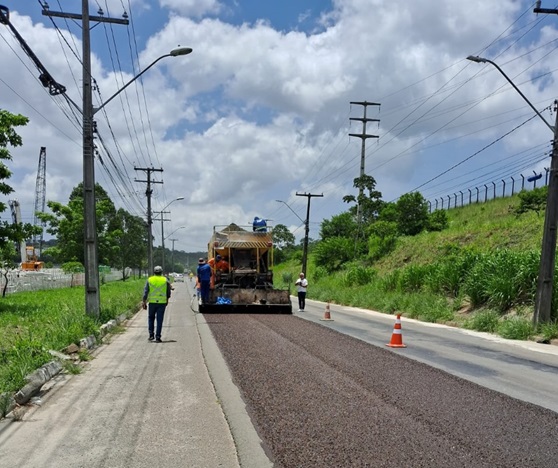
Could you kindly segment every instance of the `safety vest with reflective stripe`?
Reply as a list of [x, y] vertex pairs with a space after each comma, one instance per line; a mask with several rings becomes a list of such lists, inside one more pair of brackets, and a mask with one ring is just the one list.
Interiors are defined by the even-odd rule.
[[167, 303], [167, 279], [163, 276], [152, 276], [148, 278], [149, 287], [148, 302], [153, 303]]

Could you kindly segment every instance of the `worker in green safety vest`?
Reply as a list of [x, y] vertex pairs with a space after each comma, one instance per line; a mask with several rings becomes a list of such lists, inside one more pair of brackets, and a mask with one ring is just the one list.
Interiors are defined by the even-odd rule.
[[[163, 274], [163, 270], [161, 266], [154, 267], [154, 275], [149, 277], [145, 285], [142, 302], [143, 309], [148, 309], [148, 323], [149, 341], [154, 341], [158, 343], [162, 343], [161, 334], [165, 310], [169, 299], [171, 295], [171, 284]], [[155, 327], [155, 319], [156, 321], [156, 330]]]

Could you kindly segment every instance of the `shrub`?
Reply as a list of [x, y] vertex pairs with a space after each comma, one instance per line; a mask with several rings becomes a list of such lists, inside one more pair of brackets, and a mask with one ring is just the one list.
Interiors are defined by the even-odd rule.
[[483, 332], [493, 333], [497, 330], [500, 318], [500, 315], [496, 311], [490, 310], [482, 310], [473, 314], [473, 316], [464, 322], [464, 327], [470, 329]]
[[428, 217], [427, 229], [432, 232], [437, 231], [441, 231], [448, 228], [449, 224], [448, 218], [445, 210], [436, 210], [431, 213]]
[[503, 312], [515, 305], [532, 302], [538, 274], [538, 255], [533, 252], [517, 252], [504, 249], [479, 255], [475, 264], [471, 269], [464, 283], [464, 291], [470, 298], [474, 307], [487, 304]]
[[543, 186], [545, 187], [536, 188], [532, 190], [521, 190], [518, 195], [520, 202], [519, 206], [515, 210], [515, 214], [518, 216], [529, 211], [535, 211], [539, 215], [540, 211], [544, 210], [547, 201], [548, 191], [548, 186]]
[[393, 270], [393, 271], [384, 276], [380, 281], [380, 286], [383, 291], [396, 291], [399, 287], [399, 281], [401, 274], [401, 270]]
[[459, 295], [463, 284], [469, 272], [475, 263], [477, 255], [474, 251], [467, 249], [459, 249], [457, 250], [452, 250], [452, 253], [435, 263], [428, 273], [426, 280], [427, 285], [431, 291], [448, 295], [454, 297]]
[[360, 286], [371, 283], [375, 277], [377, 273], [373, 268], [368, 268], [360, 266], [353, 266], [346, 271], [342, 281], [345, 286]]
[[421, 290], [426, 281], [426, 278], [431, 267], [429, 266], [411, 265], [402, 270], [399, 280], [399, 287], [404, 291], [409, 292], [413, 292]]
[[531, 321], [524, 317], [510, 317], [501, 322], [497, 330], [499, 335], [505, 338], [521, 340], [527, 340], [536, 333]]
[[549, 342], [550, 340], [558, 338], [558, 321], [554, 321], [550, 323], [544, 323], [540, 325], [540, 333], [542, 334], [542, 338], [544, 342]]

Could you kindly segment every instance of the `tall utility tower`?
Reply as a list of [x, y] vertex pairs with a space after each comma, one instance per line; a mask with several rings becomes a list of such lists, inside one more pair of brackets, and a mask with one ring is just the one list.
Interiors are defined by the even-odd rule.
[[33, 224], [35, 226], [41, 226], [41, 231], [40, 236], [37, 240], [37, 234], [33, 234], [33, 248], [36, 249], [37, 254], [37, 258], [41, 259], [43, 242], [43, 234], [45, 223], [38, 218], [37, 213], [42, 213], [45, 211], [46, 197], [46, 147], [41, 147], [40, 150], [37, 174], [36, 182]]
[[[380, 106], [380, 103], [376, 103], [364, 101], [360, 102], [355, 101], [351, 101], [350, 104], [360, 105], [363, 106], [364, 113], [362, 118], [350, 118], [350, 120], [360, 121], [363, 125], [363, 129], [361, 134], [350, 133], [349, 136], [361, 138], [362, 143], [361, 150], [360, 179], [365, 175], [365, 142], [367, 138], [379, 138], [379, 136], [366, 134], [366, 128], [367, 122], [379, 122], [379, 119], [373, 119], [367, 118], [367, 106], [371, 105], [374, 106]], [[357, 204], [357, 219], [359, 227], [360, 227], [362, 215], [361, 201], [363, 196], [364, 189], [361, 184], [359, 190], [359, 194]]]

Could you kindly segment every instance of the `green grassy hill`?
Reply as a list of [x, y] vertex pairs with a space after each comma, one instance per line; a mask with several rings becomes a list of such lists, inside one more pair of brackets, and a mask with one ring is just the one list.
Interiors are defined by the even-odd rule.
[[[364, 258], [355, 259], [342, 270], [331, 274], [324, 273], [323, 268], [315, 268], [310, 252], [307, 278], [310, 282], [308, 298], [340, 304], [366, 308], [388, 313], [399, 313], [412, 318], [496, 333], [508, 338], [525, 339], [534, 338], [549, 341], [558, 336], [558, 326], [554, 323], [533, 328], [532, 317], [545, 213], [527, 212], [517, 217], [514, 211], [521, 201], [515, 196], [448, 210], [449, 227], [441, 232], [424, 232], [416, 236], [399, 238], [395, 248], [389, 255], [374, 263]], [[290, 278], [297, 278], [300, 267], [299, 262], [288, 262], [277, 267], [274, 272], [279, 284], [288, 285]], [[558, 309], [555, 297], [554, 310]]]
[[519, 205], [519, 199], [516, 195], [512, 197], [499, 199], [486, 202], [448, 210], [449, 228], [441, 232], [423, 233], [417, 236], [400, 238], [395, 251], [375, 264], [382, 273], [386, 273], [394, 269], [410, 264], [427, 264], [445, 254], [450, 246], [471, 246], [483, 251], [506, 248], [519, 251], [534, 250], [541, 248], [544, 213], [529, 212], [517, 217], [512, 211]]

